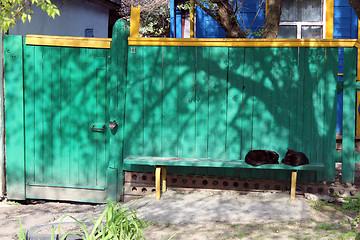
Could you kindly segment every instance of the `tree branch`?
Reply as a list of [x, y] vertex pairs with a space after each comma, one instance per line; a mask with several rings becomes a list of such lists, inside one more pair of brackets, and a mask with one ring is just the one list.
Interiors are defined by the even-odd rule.
[[199, 0], [194, 0], [196, 4], [197, 4], [209, 15], [215, 20], [219, 23], [218, 24], [222, 26], [222, 23], [221, 22], [216, 15], [212, 13], [210, 9], [206, 8]]

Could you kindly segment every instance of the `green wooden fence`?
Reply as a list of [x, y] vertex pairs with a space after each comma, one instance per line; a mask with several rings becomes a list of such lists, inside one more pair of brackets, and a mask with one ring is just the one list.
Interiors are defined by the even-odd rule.
[[[325, 171], [302, 174], [300, 178], [307, 181], [325, 180], [332, 181], [335, 175], [336, 104], [338, 53], [338, 47], [234, 47], [128, 46], [128, 27], [119, 21], [115, 26], [110, 50], [102, 49], [38, 46], [25, 45], [21, 36], [6, 36], [5, 42], [7, 187], [9, 199], [44, 198], [100, 202], [107, 196], [112, 198], [119, 197], [122, 193], [123, 179], [122, 160], [131, 155], [208, 158], [213, 159], [243, 159], [251, 149], [265, 149], [277, 151], [281, 160], [288, 148], [304, 152], [312, 162], [324, 162]], [[356, 48], [346, 47], [344, 55], [344, 83], [343, 149], [342, 156], [344, 182], [353, 182], [355, 161], [354, 142], [355, 136]], [[288, 179], [285, 171], [237, 169], [226, 170], [207, 168], [168, 168], [169, 172], [176, 174], [190, 174], [223, 176], [243, 178]], [[118, 127], [112, 130], [107, 127], [108, 121], [116, 121]], [[147, 167], [133, 167], [133, 171], [154, 171]], [[101, 128], [105, 125], [104, 130], [91, 130], [91, 127]]]
[[[255, 149], [265, 149], [277, 151], [282, 158], [288, 148], [304, 152], [312, 162], [324, 162], [326, 167], [324, 172], [318, 173], [317, 180], [330, 180], [334, 177], [335, 167], [335, 159], [336, 89], [338, 48], [257, 48], [191, 47], [131, 46], [129, 54], [125, 125], [124, 156], [133, 155], [185, 157], [195, 157], [215, 159], [244, 159], [248, 151]], [[213, 169], [196, 169], [186, 168], [177, 173], [190, 174], [201, 174], [233, 177], [254, 178], [287, 178], [281, 171], [277, 173], [264, 170], [260, 171], [247, 169], [220, 171]], [[309, 175], [302, 178], [311, 181], [315, 180], [315, 174]]]

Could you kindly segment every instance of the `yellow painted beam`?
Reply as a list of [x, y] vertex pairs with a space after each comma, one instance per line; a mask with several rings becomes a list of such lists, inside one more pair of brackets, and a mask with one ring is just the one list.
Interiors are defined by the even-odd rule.
[[357, 42], [357, 39], [222, 39], [200, 38], [192, 38], [188, 39], [180, 38], [136, 38], [128, 37], [128, 44], [132, 46], [205, 46], [212, 47], [210, 46], [231, 47], [354, 47]]
[[25, 44], [28, 45], [50, 46], [71, 47], [97, 48], [110, 48], [112, 39], [108, 38], [99, 38], [77, 37], [70, 37], [56, 36], [34, 35], [26, 35], [25, 40]]
[[267, 16], [268, 2], [268, 0], [265, 0], [265, 18]]
[[334, 0], [326, 0], [326, 21], [325, 38], [328, 39], [333, 39], [334, 17]]
[[162, 167], [161, 168], [162, 173], [161, 171], [162, 185], [162, 191], [163, 193], [166, 192], [167, 189], [166, 184], [166, 167], [164, 166]]
[[131, 11], [130, 28], [130, 37], [139, 37], [140, 17], [140, 5], [137, 7], [133, 7], [133, 5], [131, 5]]
[[296, 185], [297, 175], [297, 171], [292, 171], [291, 184], [291, 188], [290, 199], [292, 202], [295, 198]]
[[160, 182], [161, 178], [160, 174], [161, 176], [161, 167], [156, 167], [155, 174], [155, 179], [156, 195], [156, 200], [159, 200], [161, 196], [161, 189], [160, 189], [161, 187]]
[[195, 4], [194, 0], [190, 0], [190, 38], [194, 38], [195, 36], [195, 27], [194, 16], [195, 8]]

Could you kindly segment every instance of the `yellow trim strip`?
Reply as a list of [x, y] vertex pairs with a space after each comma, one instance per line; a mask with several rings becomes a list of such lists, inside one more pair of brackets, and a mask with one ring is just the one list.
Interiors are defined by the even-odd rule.
[[140, 5], [137, 7], [133, 7], [133, 5], [131, 5], [131, 13], [130, 30], [130, 37], [139, 37], [139, 33], [140, 19]]
[[338, 76], [343, 76], [345, 74], [341, 73], [338, 73]]
[[333, 19], [334, 13], [334, 0], [326, 0], [326, 27], [325, 38], [328, 39], [333, 39], [333, 33], [334, 17]]
[[209, 47], [213, 46], [226, 47], [354, 47], [358, 40], [356, 39], [289, 39], [228, 39], [192, 38], [188, 39], [180, 38], [136, 38], [128, 37], [128, 44], [132, 46], [205, 46]]
[[195, 8], [195, 4], [194, 0], [190, 0], [190, 6], [191, 4], [190, 9], [190, 38], [194, 38], [195, 36], [195, 27], [194, 16]]
[[265, 17], [267, 17], [268, 4], [268, 0], [265, 0]]
[[74, 37], [53, 36], [37, 35], [26, 35], [25, 42], [26, 45], [31, 45], [50, 46], [73, 47], [96, 48], [110, 48], [112, 39], [110, 38], [96, 38]]

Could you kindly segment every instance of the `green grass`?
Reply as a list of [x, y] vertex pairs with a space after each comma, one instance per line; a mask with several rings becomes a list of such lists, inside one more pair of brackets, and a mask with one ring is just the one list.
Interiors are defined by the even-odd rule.
[[338, 236], [338, 239], [342, 240], [345, 239], [355, 239], [355, 238], [357, 234], [354, 232], [348, 232], [344, 233]]
[[337, 226], [334, 226], [334, 224], [323, 223], [323, 224], [318, 225], [320, 226], [316, 226], [316, 229], [319, 230], [323, 230], [327, 231], [332, 230]]
[[21, 203], [10, 201], [6, 201], [5, 204], [8, 205], [21, 205]]

